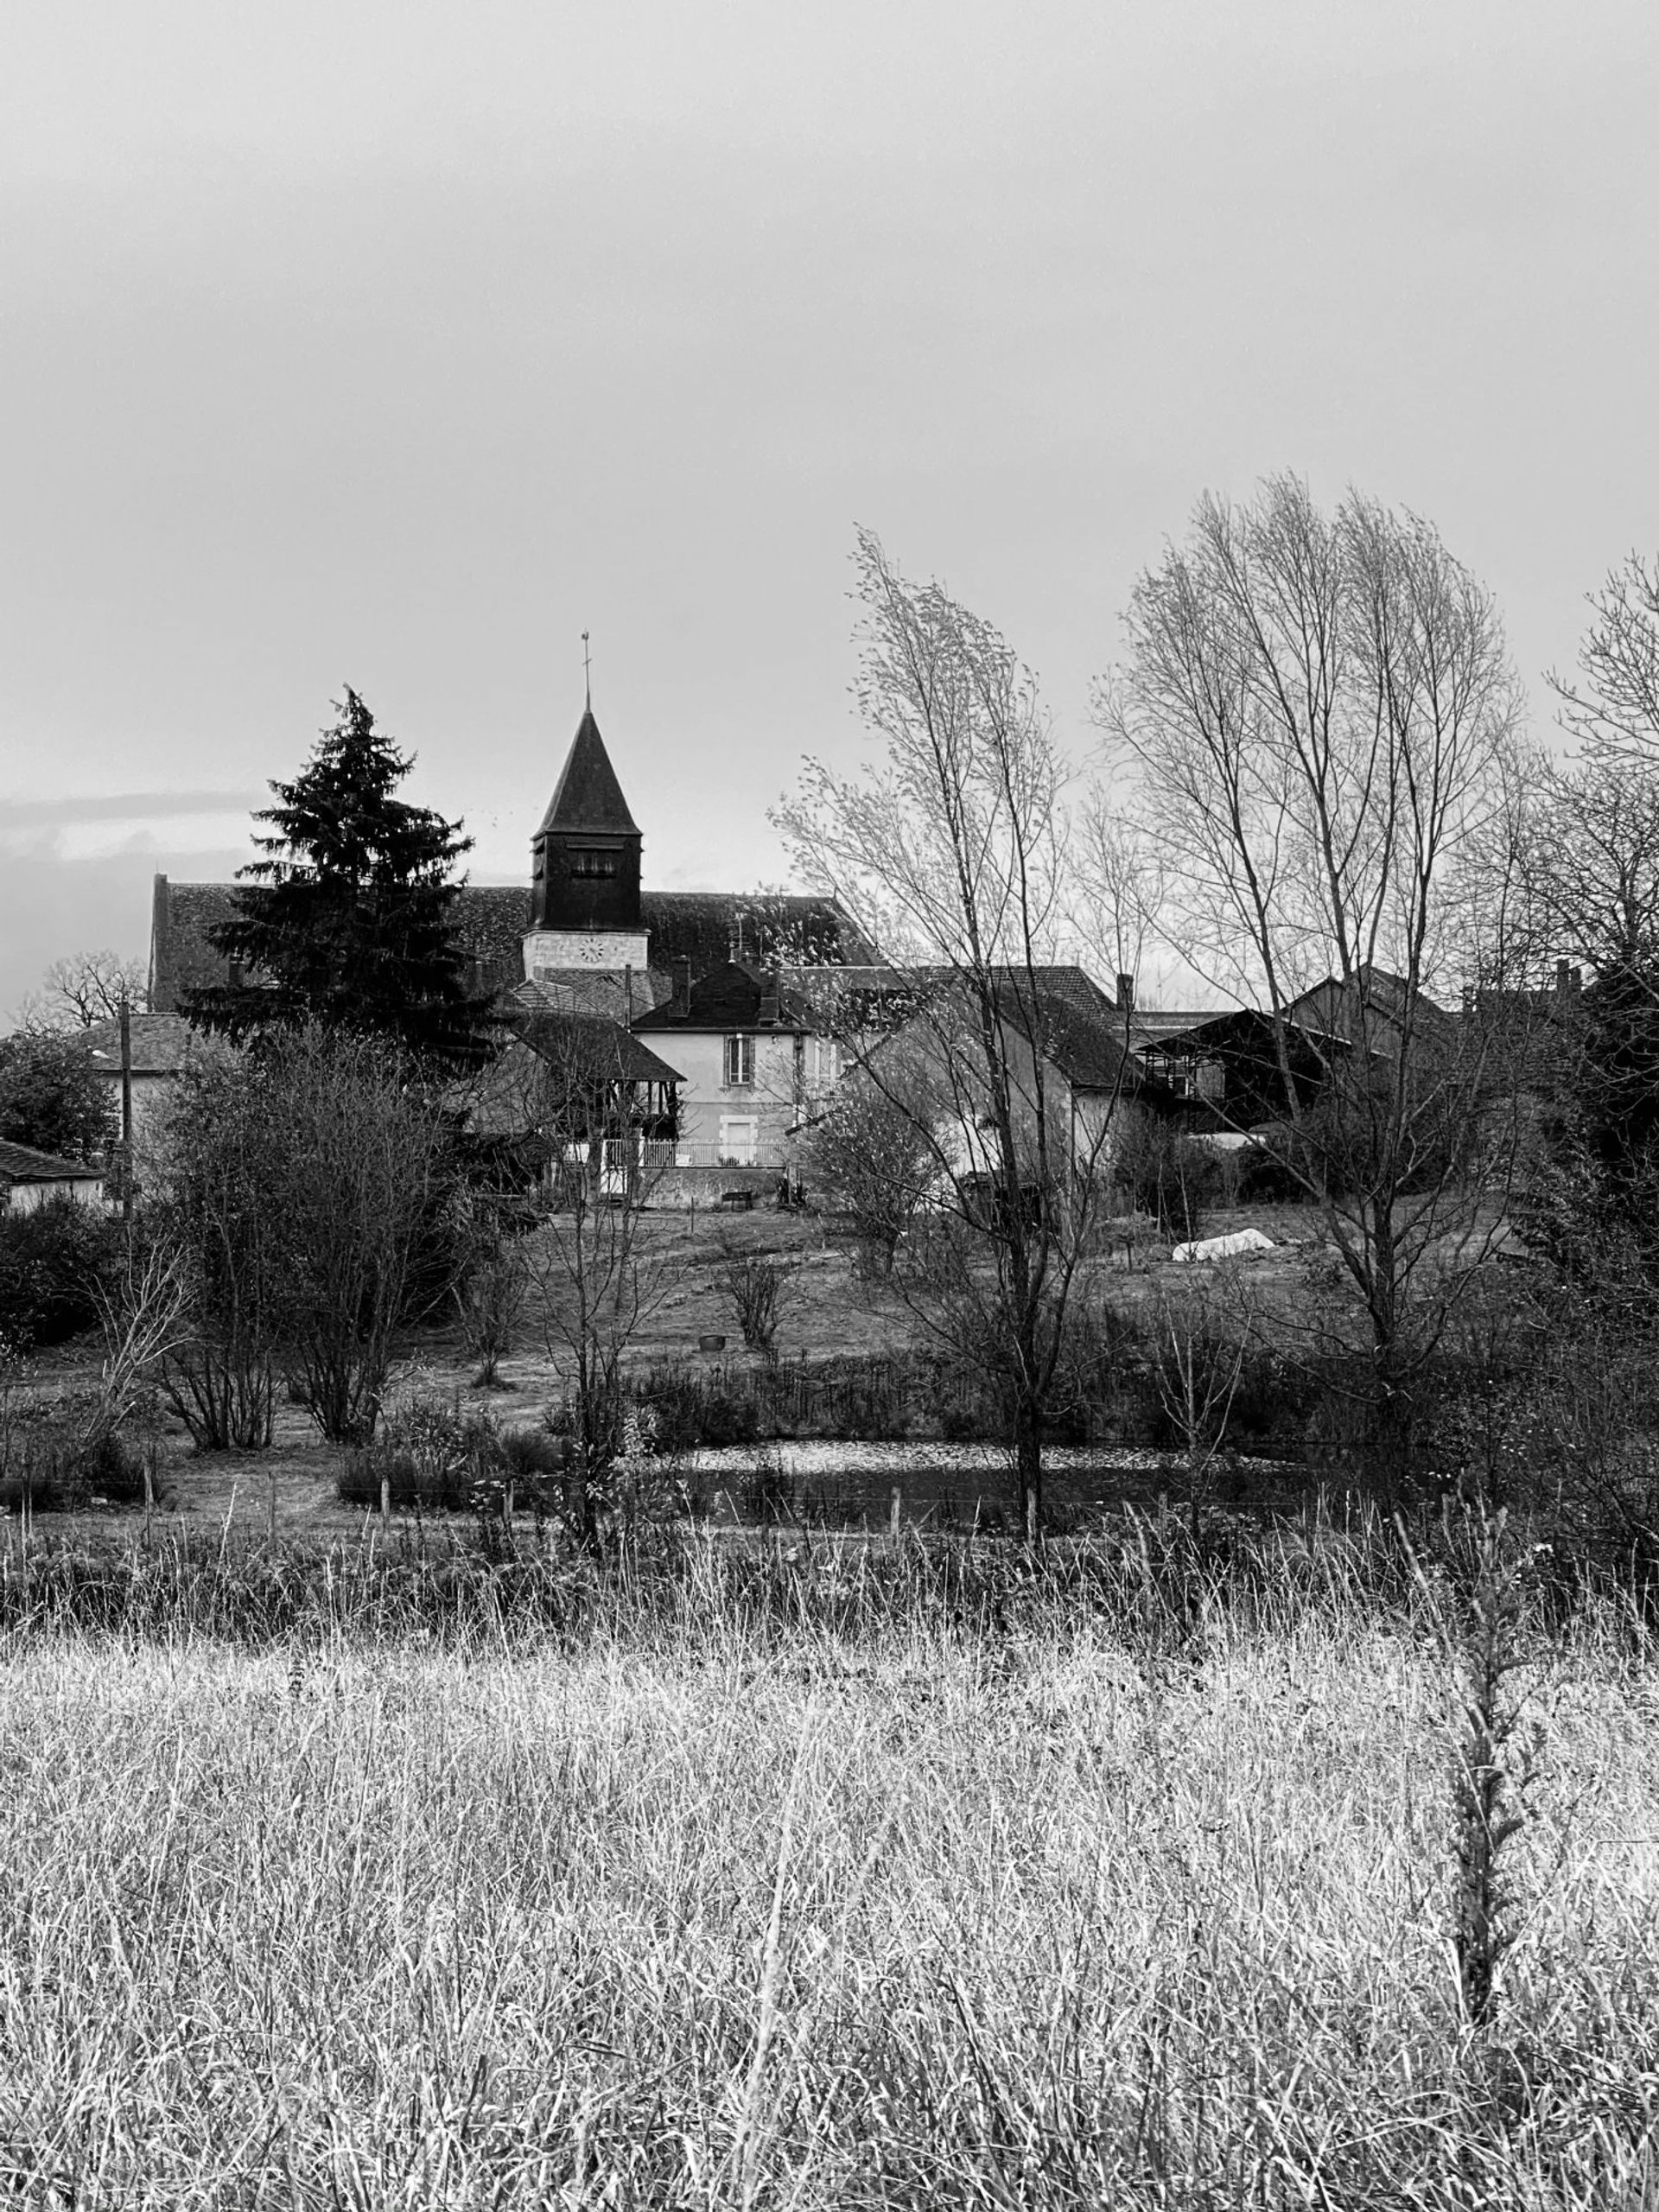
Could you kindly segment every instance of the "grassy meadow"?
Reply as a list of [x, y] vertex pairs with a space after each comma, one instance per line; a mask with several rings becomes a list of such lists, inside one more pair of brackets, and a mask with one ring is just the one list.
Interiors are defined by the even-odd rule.
[[1486, 2034], [1464, 2023], [1448, 1926], [1454, 1875], [1449, 1780], [1461, 1738], [1452, 1663], [1408, 1586], [1384, 1592], [1333, 1536], [1325, 1562], [1285, 1555], [1174, 1590], [1143, 1539], [1112, 1574], [935, 1552], [700, 1547], [658, 1583], [436, 1608], [349, 1582], [344, 1560], [238, 1612], [255, 1560], [86, 1566], [41, 1600], [8, 1580], [0, 1700], [0, 2171], [17, 2202], [67, 2206], [1637, 2206], [1659, 2198], [1659, 1684], [1640, 1630], [1610, 1603], [1529, 1632], [1526, 1721], [1542, 1728], [1526, 1826], [1504, 1853], [1517, 1928]]

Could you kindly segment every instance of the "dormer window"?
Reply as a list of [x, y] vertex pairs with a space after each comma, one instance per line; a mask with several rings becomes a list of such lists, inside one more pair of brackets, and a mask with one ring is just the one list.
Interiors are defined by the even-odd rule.
[[569, 854], [569, 873], [573, 878], [614, 878], [618, 871], [618, 856], [614, 851], [575, 848]]

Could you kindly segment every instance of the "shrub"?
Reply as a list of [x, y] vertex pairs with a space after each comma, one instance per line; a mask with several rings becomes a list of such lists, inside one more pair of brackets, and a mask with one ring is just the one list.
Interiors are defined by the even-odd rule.
[[154, 1406], [147, 1397], [136, 1406], [129, 1430], [111, 1428], [100, 1418], [103, 1404], [97, 1390], [76, 1390], [49, 1395], [41, 1390], [22, 1363], [11, 1358], [0, 1364], [0, 1511], [80, 1511], [94, 1500], [118, 1505], [139, 1505], [145, 1502], [147, 1473], [155, 1480]]
[[1124, 1113], [1112, 1154], [1114, 1179], [1136, 1208], [1156, 1217], [1161, 1233], [1173, 1242], [1185, 1241], [1198, 1234], [1204, 1209], [1215, 1205], [1223, 1191], [1224, 1177], [1218, 1156], [1211, 1147], [1191, 1137], [1179, 1127], [1147, 1112], [1130, 1111]]
[[0, 1338], [24, 1349], [57, 1344], [88, 1328], [99, 1317], [97, 1288], [109, 1270], [118, 1239], [118, 1229], [107, 1217], [64, 1197], [28, 1213], [0, 1213]]
[[[337, 1492], [344, 1502], [374, 1508], [382, 1506], [436, 1511], [487, 1511], [499, 1505], [508, 1477], [517, 1471], [495, 1425], [486, 1414], [463, 1412], [458, 1400], [417, 1388], [384, 1414], [375, 1441], [349, 1453], [338, 1478]], [[526, 1447], [515, 1442], [514, 1452], [522, 1455]]]
[[776, 1337], [793, 1268], [779, 1260], [726, 1246], [717, 1279], [734, 1305], [746, 1347], [771, 1354], [775, 1345]]

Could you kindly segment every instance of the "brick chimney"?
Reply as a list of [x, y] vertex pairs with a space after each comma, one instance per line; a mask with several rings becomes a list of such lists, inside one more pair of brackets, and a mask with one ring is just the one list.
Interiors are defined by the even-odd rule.
[[1132, 975], [1121, 972], [1116, 976], [1117, 1011], [1123, 1014], [1132, 1014], [1135, 1008], [1135, 980]]
[[672, 995], [670, 1009], [671, 1018], [679, 1020], [689, 1020], [690, 1011], [691, 977], [691, 963], [690, 957], [683, 957], [674, 963]]
[[775, 1027], [780, 1020], [780, 977], [778, 969], [771, 968], [765, 971], [762, 977], [758, 1018], [760, 1026]]

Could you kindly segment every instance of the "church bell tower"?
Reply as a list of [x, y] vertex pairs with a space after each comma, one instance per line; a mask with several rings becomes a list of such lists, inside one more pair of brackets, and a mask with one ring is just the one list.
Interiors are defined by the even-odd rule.
[[643, 975], [647, 964], [648, 940], [642, 925], [640, 888], [642, 836], [629, 810], [588, 702], [548, 807], [532, 842], [531, 918], [524, 943], [525, 978], [535, 981], [543, 973], [582, 969], [620, 972], [629, 967]]

